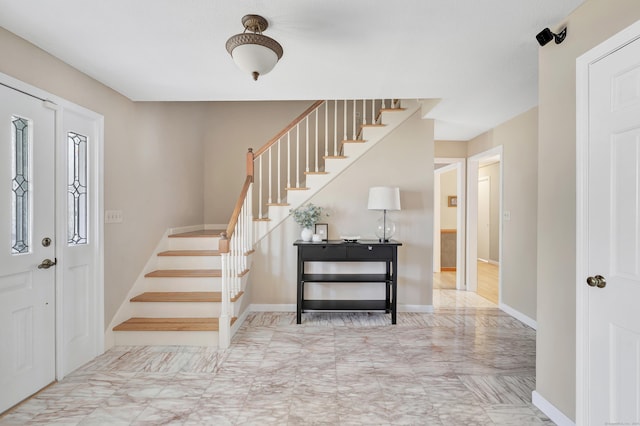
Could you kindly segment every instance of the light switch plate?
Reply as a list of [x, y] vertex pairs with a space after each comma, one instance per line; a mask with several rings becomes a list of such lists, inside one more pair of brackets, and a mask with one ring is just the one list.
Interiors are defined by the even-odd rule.
[[108, 210], [106, 211], [105, 212], [105, 220], [104, 218], [105, 223], [122, 223], [123, 221], [123, 214], [122, 210]]

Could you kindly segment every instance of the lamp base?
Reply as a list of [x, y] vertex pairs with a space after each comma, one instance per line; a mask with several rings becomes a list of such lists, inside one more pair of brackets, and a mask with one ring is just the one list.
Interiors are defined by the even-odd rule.
[[396, 227], [394, 222], [388, 218], [385, 210], [383, 214], [383, 217], [378, 220], [377, 226], [375, 234], [379, 238], [379, 242], [388, 242], [395, 232]]

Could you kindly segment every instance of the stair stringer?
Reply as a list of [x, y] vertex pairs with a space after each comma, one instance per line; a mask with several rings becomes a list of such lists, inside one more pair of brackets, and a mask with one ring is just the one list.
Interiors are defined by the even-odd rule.
[[345, 158], [328, 158], [324, 160], [326, 174], [307, 175], [305, 184], [306, 190], [293, 190], [287, 191], [286, 200], [287, 205], [268, 206], [268, 220], [256, 221], [254, 225], [255, 238], [256, 244], [290, 216], [290, 210], [297, 208], [309, 200], [319, 191], [326, 186], [355, 162], [363, 155], [413, 115], [421, 107], [421, 103], [416, 100], [402, 100], [401, 107], [405, 109], [396, 111], [388, 110], [381, 113], [380, 121], [385, 126], [375, 127], [366, 127], [362, 128], [361, 138], [367, 142], [361, 143], [345, 143], [343, 150]]

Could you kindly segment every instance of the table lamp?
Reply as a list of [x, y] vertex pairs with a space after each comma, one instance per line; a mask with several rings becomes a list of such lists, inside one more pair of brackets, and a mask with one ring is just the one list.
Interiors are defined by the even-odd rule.
[[401, 210], [399, 187], [373, 187], [369, 189], [368, 208], [370, 210], [383, 210], [383, 217], [378, 222], [376, 233], [380, 242], [388, 242], [395, 231], [395, 225], [391, 220], [387, 218], [387, 211], [397, 211]]

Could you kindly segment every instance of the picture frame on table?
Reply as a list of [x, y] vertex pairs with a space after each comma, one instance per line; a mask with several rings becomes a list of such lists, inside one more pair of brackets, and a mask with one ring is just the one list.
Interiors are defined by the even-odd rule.
[[322, 241], [327, 241], [328, 239], [328, 224], [324, 223], [315, 223], [314, 233], [319, 235]]

